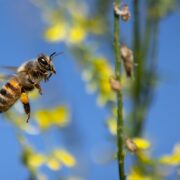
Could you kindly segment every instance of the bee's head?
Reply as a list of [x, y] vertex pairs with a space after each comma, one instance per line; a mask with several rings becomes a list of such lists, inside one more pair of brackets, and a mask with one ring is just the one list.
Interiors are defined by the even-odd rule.
[[43, 54], [39, 55], [39, 57], [37, 59], [39, 65], [42, 70], [50, 72], [53, 74], [56, 74], [56, 72], [53, 64], [52, 61], [53, 60], [55, 56], [62, 54], [63, 53], [57, 53], [55, 52], [53, 53], [49, 56]]

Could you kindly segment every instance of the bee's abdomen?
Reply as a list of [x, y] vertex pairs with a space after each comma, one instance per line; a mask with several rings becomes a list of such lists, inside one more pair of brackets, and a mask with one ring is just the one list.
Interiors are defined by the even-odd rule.
[[21, 86], [19, 82], [17, 77], [14, 77], [12, 78], [4, 85], [0, 91], [0, 112], [3, 112], [8, 110], [19, 98], [21, 94]]

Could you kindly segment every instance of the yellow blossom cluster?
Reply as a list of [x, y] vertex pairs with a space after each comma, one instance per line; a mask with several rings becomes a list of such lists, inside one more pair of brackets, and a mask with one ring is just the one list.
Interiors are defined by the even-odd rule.
[[44, 34], [45, 39], [49, 41], [50, 42], [56, 42], [65, 41], [65, 42], [73, 44], [80, 43], [84, 40], [85, 40], [87, 34], [86, 33], [85, 28], [84, 30], [83, 26], [76, 24], [70, 27], [67, 26], [66, 23], [62, 22], [58, 22], [50, 26], [46, 30]]
[[91, 90], [97, 90], [98, 92], [98, 97], [97, 101], [99, 105], [104, 105], [109, 101], [115, 101], [115, 94], [112, 90], [109, 82], [109, 78], [113, 75], [113, 70], [111, 65], [106, 58], [102, 57], [97, 57], [93, 59], [92, 60], [91, 68], [87, 70], [83, 73], [84, 78], [88, 83], [88, 84], [87, 88]]
[[31, 148], [26, 148], [23, 154], [23, 158], [24, 164], [26, 164], [28, 168], [34, 171], [38, 171], [38, 167], [39, 168], [44, 165], [51, 169], [52, 170], [56, 171], [60, 169], [61, 169], [62, 166], [68, 167], [70, 168], [75, 166], [76, 164], [76, 160], [72, 154], [71, 154], [67, 151], [63, 149], [55, 149], [48, 155], [41, 153], [33, 151]]
[[57, 107], [50, 109], [42, 109], [35, 112], [35, 118], [39, 126], [42, 130], [44, 130], [52, 126], [54, 126], [65, 127], [69, 122], [68, 111], [66, 107], [62, 106], [57, 106]]
[[[48, 9], [48, 7], [47, 6], [48, 11], [46, 13], [45, 18], [46, 22], [48, 19], [48, 24], [49, 24], [48, 28], [45, 30], [44, 34], [44, 38], [48, 41], [53, 43], [56, 42], [60, 42], [62, 41], [72, 45], [76, 44], [81, 43], [86, 40], [86, 36], [87, 37], [89, 33], [98, 34], [98, 35], [103, 33], [103, 24], [100, 18], [97, 17], [96, 19], [88, 17], [87, 14], [87, 8], [85, 5], [85, 3], [81, 2], [81, 4], [76, 4], [72, 1], [68, 1], [65, 3], [68, 8], [65, 13], [63, 7], [64, 6], [60, 6], [55, 9]], [[67, 16], [63, 15], [66, 14]], [[68, 16], [68, 21], [67, 19]]]

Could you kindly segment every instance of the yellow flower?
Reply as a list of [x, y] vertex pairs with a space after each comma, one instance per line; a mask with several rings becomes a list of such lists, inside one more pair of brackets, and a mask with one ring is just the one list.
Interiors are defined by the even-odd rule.
[[100, 83], [100, 88], [101, 92], [107, 94], [111, 92], [111, 89], [110, 84], [108, 78], [107, 80], [102, 80]]
[[68, 37], [68, 42], [73, 43], [71, 44], [75, 43], [79, 43], [83, 41], [86, 37], [86, 32], [82, 26], [76, 25], [70, 28], [72, 29], [69, 30]]
[[49, 127], [51, 123], [50, 121], [51, 119], [49, 117], [49, 113], [44, 110], [39, 110], [41, 111], [37, 111], [35, 114], [37, 121], [37, 122], [42, 129], [45, 129]]
[[55, 149], [53, 153], [55, 158], [56, 158], [62, 163], [66, 166], [68, 167], [72, 167], [76, 165], [76, 161], [74, 157], [72, 155], [66, 151], [61, 149]]
[[99, 91], [99, 95], [97, 100], [97, 104], [101, 106], [103, 106], [109, 101], [114, 101], [116, 96], [115, 97], [115, 93], [112, 90], [109, 81], [109, 77], [112, 76], [113, 72], [112, 67], [108, 62], [108, 60], [103, 57], [97, 57], [99, 58], [95, 58], [92, 62], [93, 62], [93, 67], [94, 75], [96, 79]]
[[61, 166], [60, 162], [56, 159], [52, 157], [51, 157], [49, 158], [48, 158], [46, 163], [49, 168], [55, 171], [60, 169], [61, 167]]
[[127, 179], [130, 180], [152, 180], [152, 178], [148, 176], [146, 176], [140, 173], [138, 169], [136, 168], [132, 169], [132, 170], [130, 174]]
[[42, 166], [45, 161], [46, 160], [44, 155], [40, 154], [37, 154], [33, 153], [34, 154], [30, 154], [28, 157], [28, 162], [27, 160], [28, 166], [30, 166], [32, 168], [37, 168], [41, 166], [41, 164]]
[[175, 165], [173, 166], [180, 165], [180, 144], [177, 144], [174, 148], [172, 155], [166, 155], [161, 158], [160, 161], [162, 164], [171, 165]]
[[67, 108], [60, 106], [57, 107], [53, 109], [43, 109], [36, 112], [35, 115], [38, 125], [39, 123], [40, 128], [45, 129], [49, 128], [51, 126], [56, 125], [62, 127], [66, 126], [69, 123], [68, 112]]
[[101, 75], [101, 78], [108, 78], [109, 81], [110, 74], [111, 76], [113, 73], [112, 67], [111, 66], [108, 62], [108, 60], [102, 57], [98, 58], [93, 61], [95, 69], [95, 71]]
[[171, 165], [178, 165], [178, 164], [176, 160], [173, 156], [166, 156], [168, 155], [164, 156], [160, 159], [160, 161], [162, 164]]
[[58, 23], [57, 23], [48, 28], [44, 33], [44, 36], [47, 41], [54, 42], [63, 41], [66, 37], [66, 32], [67, 30], [65, 24], [66, 23], [60, 22]]
[[136, 145], [138, 149], [143, 150], [145, 150], [149, 148], [150, 146], [150, 142], [148, 140], [141, 138], [134, 138], [133, 141]]

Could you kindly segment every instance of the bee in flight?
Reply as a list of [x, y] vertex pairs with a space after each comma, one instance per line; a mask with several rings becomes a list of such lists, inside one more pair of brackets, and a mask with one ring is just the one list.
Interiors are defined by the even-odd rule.
[[4, 112], [10, 109], [19, 98], [22, 103], [24, 108], [24, 110], [27, 115], [27, 123], [30, 118], [30, 107], [28, 95], [28, 92], [32, 91], [35, 87], [39, 92], [42, 96], [42, 90], [40, 84], [40, 83], [43, 79], [46, 83], [54, 73], [55, 75], [56, 73], [53, 63], [52, 62], [52, 61], [55, 56], [62, 54], [63, 53], [59, 53], [53, 52], [50, 56], [43, 54], [39, 55], [36, 59], [32, 60], [30, 60], [26, 62], [17, 68], [13, 67], [6, 67], [10, 69], [14, 69], [16, 73], [10, 77], [8, 81], [0, 90], [0, 113]]

